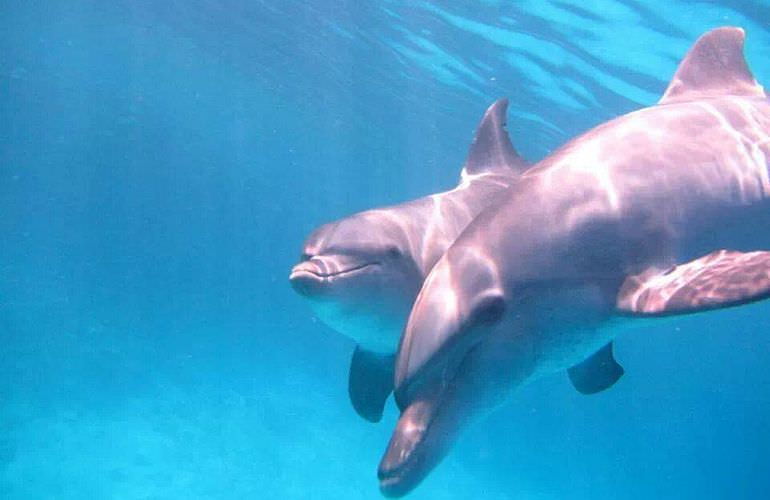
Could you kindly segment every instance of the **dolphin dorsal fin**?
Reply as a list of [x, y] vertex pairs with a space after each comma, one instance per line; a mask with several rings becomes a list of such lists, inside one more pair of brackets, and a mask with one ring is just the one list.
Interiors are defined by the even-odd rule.
[[521, 174], [528, 166], [515, 150], [511, 142], [506, 129], [506, 113], [508, 105], [508, 100], [504, 98], [496, 101], [488, 108], [478, 126], [463, 169], [463, 174], [476, 174], [506, 168], [510, 168]]
[[682, 61], [659, 103], [664, 104], [691, 101], [704, 98], [728, 95], [765, 97], [764, 89], [753, 77], [746, 63], [743, 52], [745, 33], [743, 29], [735, 27], [720, 27], [707, 32], [698, 39]]

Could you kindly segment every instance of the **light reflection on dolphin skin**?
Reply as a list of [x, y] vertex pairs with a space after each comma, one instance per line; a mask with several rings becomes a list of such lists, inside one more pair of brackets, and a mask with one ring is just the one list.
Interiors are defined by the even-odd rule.
[[423, 280], [435, 263], [470, 221], [484, 208], [502, 198], [502, 194], [521, 174], [527, 166], [511, 145], [505, 126], [507, 100], [501, 99], [488, 108], [479, 124], [457, 188], [398, 205], [365, 211], [320, 227], [311, 234], [304, 244], [301, 261], [291, 270], [290, 281], [296, 291], [308, 299], [316, 315], [331, 327], [356, 341], [358, 345], [351, 361], [349, 391], [354, 408], [367, 420], [379, 421], [393, 382], [393, 359], [407, 316]]
[[443, 457], [464, 426], [502, 402], [514, 389], [541, 376], [581, 364], [569, 376], [586, 394], [609, 387], [623, 374], [621, 369], [607, 370], [608, 344], [621, 332], [657, 316], [696, 313], [770, 297], [770, 100], [750, 73], [743, 58], [744, 30], [726, 27], [703, 34], [683, 60], [659, 104], [620, 117], [579, 136], [527, 171], [506, 193], [505, 200], [483, 211], [463, 232], [429, 273], [410, 313], [396, 359], [395, 395], [402, 414], [378, 469], [381, 491], [388, 496], [402, 496], [416, 486]]

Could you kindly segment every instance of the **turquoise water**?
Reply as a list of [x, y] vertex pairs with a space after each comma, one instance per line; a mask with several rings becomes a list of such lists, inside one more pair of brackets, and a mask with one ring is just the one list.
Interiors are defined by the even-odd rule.
[[[477, 119], [494, 98], [510, 98], [509, 131], [521, 154], [535, 161], [574, 135], [609, 118], [657, 101], [686, 48], [705, 30], [730, 23], [747, 29], [746, 56], [757, 79], [770, 87], [770, 1], [593, 1], [447, 2], [48, 1], [0, 2], [0, 467], [0, 499], [379, 498], [375, 471], [398, 413], [391, 402], [378, 426], [359, 419], [350, 407], [345, 389], [352, 343], [320, 323], [288, 285], [287, 276], [306, 234], [319, 224], [370, 207], [406, 200], [454, 186]], [[627, 373], [614, 389], [589, 398], [575, 393], [565, 376], [553, 376], [524, 388], [505, 405], [466, 432], [449, 456], [409, 498], [439, 499], [770, 498], [767, 452], [770, 447], [770, 305], [762, 303], [635, 332], [618, 340], [616, 352]]]

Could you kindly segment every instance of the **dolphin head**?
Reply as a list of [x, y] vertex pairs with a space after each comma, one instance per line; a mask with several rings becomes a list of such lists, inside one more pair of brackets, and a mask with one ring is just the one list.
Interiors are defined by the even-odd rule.
[[493, 329], [498, 325], [505, 315], [507, 306], [504, 288], [499, 278], [496, 264], [476, 247], [456, 247], [450, 249], [435, 266], [424, 283], [409, 316], [398, 355], [396, 369], [396, 396], [403, 405], [411, 401], [421, 384], [431, 380], [440, 372], [444, 378], [449, 376], [467, 353]]
[[[411, 254], [408, 235], [394, 212], [386, 210], [370, 210], [321, 226], [310, 235], [304, 244], [300, 262], [292, 269], [289, 279], [294, 289], [309, 300], [316, 314], [328, 325], [374, 351], [393, 352], [405, 318], [422, 280], [422, 275]], [[393, 335], [384, 335], [382, 330], [394, 330]]]
[[514, 376], [516, 341], [508, 334], [512, 321], [508, 303], [495, 263], [476, 248], [453, 246], [434, 267], [425, 282], [415, 302], [406, 326], [396, 362], [395, 395], [402, 414], [378, 470], [381, 491], [387, 496], [401, 496], [416, 486], [443, 457], [469, 418], [498, 403], [504, 396]]
[[488, 108], [479, 123], [461, 174], [461, 184], [457, 189], [394, 206], [367, 211], [320, 227], [306, 241], [300, 262], [292, 270], [290, 280], [296, 291], [310, 300], [317, 316], [334, 329], [352, 338], [369, 350], [392, 353], [396, 348], [406, 318], [427, 271], [470, 221], [529, 166], [519, 155], [511, 143], [505, 128], [508, 99], [499, 99]]

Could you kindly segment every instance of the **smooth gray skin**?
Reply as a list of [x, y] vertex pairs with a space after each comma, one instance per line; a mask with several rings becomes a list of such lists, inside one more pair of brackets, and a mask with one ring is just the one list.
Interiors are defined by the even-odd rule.
[[[482, 212], [457, 239], [428, 275], [409, 316], [396, 361], [395, 394], [402, 413], [378, 471], [381, 491], [389, 497], [407, 494], [438, 464], [464, 426], [505, 399], [514, 389], [541, 376], [569, 367], [591, 355], [637, 321], [627, 316], [694, 312], [768, 297], [770, 277], [770, 252], [737, 253], [749, 250], [770, 249], [770, 172], [770, 101], [750, 73], [743, 58], [743, 29], [721, 28], [704, 34], [686, 56], [659, 104], [619, 117], [579, 136], [527, 171], [499, 202]], [[696, 277], [704, 273], [714, 281], [713, 286]], [[669, 301], [682, 288], [691, 293]], [[710, 251], [714, 254], [690, 263]], [[714, 252], [723, 248], [739, 252]]]
[[425, 277], [438, 259], [466, 226], [481, 210], [501, 197], [503, 193], [521, 174], [527, 166], [511, 145], [505, 126], [507, 99], [500, 99], [488, 108], [479, 124], [457, 188], [398, 205], [365, 211], [320, 227], [309, 236], [304, 245], [301, 261], [291, 270], [290, 281], [295, 290], [309, 300], [316, 315], [329, 326], [354, 340], [358, 346], [351, 365], [350, 391], [354, 406], [363, 417], [373, 421], [379, 420], [384, 402], [392, 388], [392, 370], [393, 358], [410, 309]]

